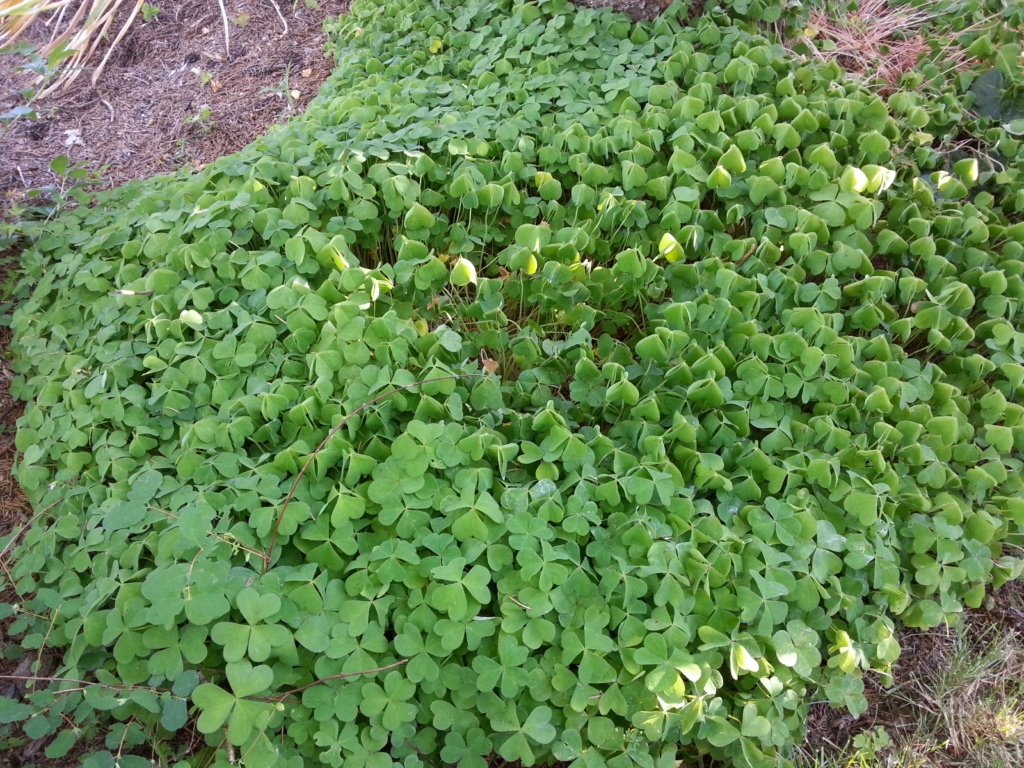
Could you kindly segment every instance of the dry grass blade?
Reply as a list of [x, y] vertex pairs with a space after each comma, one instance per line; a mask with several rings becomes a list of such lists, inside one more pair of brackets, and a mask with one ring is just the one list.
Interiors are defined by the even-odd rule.
[[137, 1], [129, 17], [108, 49], [102, 61], [93, 74], [91, 81], [93, 85], [95, 85], [115, 48], [127, 32], [144, 4], [144, 0], [137, 0]]
[[[889, 0], [863, 0], [856, 9], [840, 16], [832, 15], [826, 10], [817, 10], [811, 14], [807, 28], [799, 39], [811, 52], [812, 56], [824, 61], [836, 60], [846, 71], [861, 75], [868, 79], [879, 79], [894, 87], [905, 72], [914, 68], [933, 48], [921, 33], [922, 26], [939, 15], [938, 3], [928, 2], [914, 9], [890, 6]], [[967, 62], [966, 56], [954, 42], [942, 47], [942, 59], [945, 65], [956, 68]]]
[[[995, 595], [990, 611], [971, 611], [963, 625], [902, 634], [900, 640], [904, 652], [894, 670], [895, 686], [884, 689], [870, 682], [868, 686], [869, 711], [857, 721], [843, 711], [814, 706], [808, 725], [810, 741], [797, 749], [797, 768], [918, 768], [1007, 768], [1024, 765], [1024, 630], [1024, 588], [1012, 582]], [[885, 743], [871, 739], [871, 730], [884, 728]]]
[[[48, 76], [54, 79], [48, 83], [48, 77], [41, 76], [35, 81], [44, 85], [36, 97], [42, 97], [70, 86], [87, 67], [98, 50], [110, 37], [110, 32], [125, 0], [80, 0], [71, 19], [65, 23], [65, 14], [75, 0], [0, 0], [0, 47], [15, 43], [32, 23], [48, 12], [59, 11], [45, 23], [54, 25], [54, 31], [49, 42], [36, 52], [45, 60], [62, 50], [69, 52]], [[113, 51], [128, 31], [142, 7], [144, 0], [135, 0], [133, 8], [91, 77], [94, 85], [108, 62]]]
[[72, 0], [60, 0], [50, 3], [37, 0], [0, 0], [0, 46], [4, 46], [14, 43], [36, 18], [46, 12], [67, 6]]

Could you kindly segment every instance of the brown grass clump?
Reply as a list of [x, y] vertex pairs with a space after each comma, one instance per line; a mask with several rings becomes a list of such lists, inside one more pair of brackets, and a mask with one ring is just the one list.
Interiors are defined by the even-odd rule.
[[812, 706], [806, 742], [798, 749], [796, 764], [799, 768], [1010, 768], [1024, 765], [1024, 582], [1009, 582], [991, 595], [986, 608], [968, 611], [959, 627], [939, 627], [926, 631], [906, 631], [899, 637], [903, 652], [895, 667], [893, 685], [884, 689], [874, 677], [865, 679], [869, 707], [865, 714], [855, 720], [844, 710], [834, 710], [823, 704]]
[[[831, 16], [825, 8], [814, 11], [804, 32], [798, 39], [810, 52], [813, 57], [823, 61], [835, 60], [848, 72], [858, 74], [870, 80], [879, 79], [894, 87], [903, 74], [915, 68], [924, 56], [933, 51], [933, 47], [924, 37], [921, 32], [923, 26], [938, 15], [934, 3], [926, 3], [915, 8], [891, 7], [888, 0], [862, 0], [857, 9], [842, 16]], [[942, 48], [944, 64], [957, 67], [966, 62], [966, 58], [957, 46], [952, 42]]]

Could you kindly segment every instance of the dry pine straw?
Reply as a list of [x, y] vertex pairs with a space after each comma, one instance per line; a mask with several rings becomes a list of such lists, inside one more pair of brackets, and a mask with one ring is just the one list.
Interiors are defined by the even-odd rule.
[[[909, 11], [904, 7], [890, 5], [890, 0], [862, 0], [857, 9], [842, 16], [832, 16], [827, 9], [819, 9], [812, 12], [807, 26], [798, 40], [810, 49], [811, 55], [823, 61], [836, 60], [846, 71], [860, 75], [870, 80], [879, 79], [894, 88], [902, 75], [911, 70], [933, 49], [921, 33], [922, 27], [938, 14], [934, 2], [926, 2]], [[964, 65], [968, 59], [961, 47], [951, 41], [942, 48], [941, 65], [956, 68]]]

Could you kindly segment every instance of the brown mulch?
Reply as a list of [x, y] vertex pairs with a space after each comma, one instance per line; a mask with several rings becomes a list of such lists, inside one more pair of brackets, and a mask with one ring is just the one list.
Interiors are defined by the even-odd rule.
[[[10, 202], [29, 190], [52, 183], [51, 158], [66, 153], [72, 162], [85, 161], [101, 173], [107, 187], [189, 166], [196, 167], [240, 149], [265, 132], [268, 126], [289, 116], [289, 102], [280, 88], [287, 72], [290, 90], [300, 91], [290, 114], [301, 112], [331, 71], [332, 63], [322, 50], [326, 40], [322, 27], [324, 19], [347, 11], [350, 0], [321, 0], [318, 8], [307, 7], [304, 0], [278, 3], [290, 29], [287, 35], [270, 0], [225, 0], [230, 26], [230, 58], [225, 55], [225, 42], [219, 8], [214, 0], [155, 0], [162, 11], [147, 24], [140, 16], [117, 48], [94, 88], [88, 71], [69, 87], [36, 103], [37, 120], [20, 119], [0, 142], [0, 189]], [[14, 71], [20, 60], [15, 54], [0, 56], [0, 113], [25, 103], [19, 92], [31, 83], [28, 75]], [[38, 21], [23, 39], [35, 44], [48, 41], [50, 30]], [[189, 119], [203, 114], [204, 106], [209, 108], [209, 118], [199, 121]]]
[[660, 14], [671, 4], [671, 0], [571, 0], [574, 4], [580, 7], [597, 9], [611, 6], [614, 11], [626, 13], [636, 20], [650, 20]]

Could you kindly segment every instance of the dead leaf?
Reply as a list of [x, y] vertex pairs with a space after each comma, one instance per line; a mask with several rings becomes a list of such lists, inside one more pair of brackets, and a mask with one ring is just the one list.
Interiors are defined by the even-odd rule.
[[301, 94], [299, 90], [292, 90], [291, 89], [290, 94], [293, 99], [298, 99], [300, 98]]
[[216, 79], [210, 80], [210, 87], [214, 92], [218, 92], [222, 88], [222, 84]]
[[481, 359], [482, 365], [488, 374], [495, 374], [498, 370], [499, 366], [498, 362], [490, 358], [482, 357]]
[[309, 78], [312, 74], [312, 68], [306, 68], [300, 72], [300, 75], [304, 78]]

